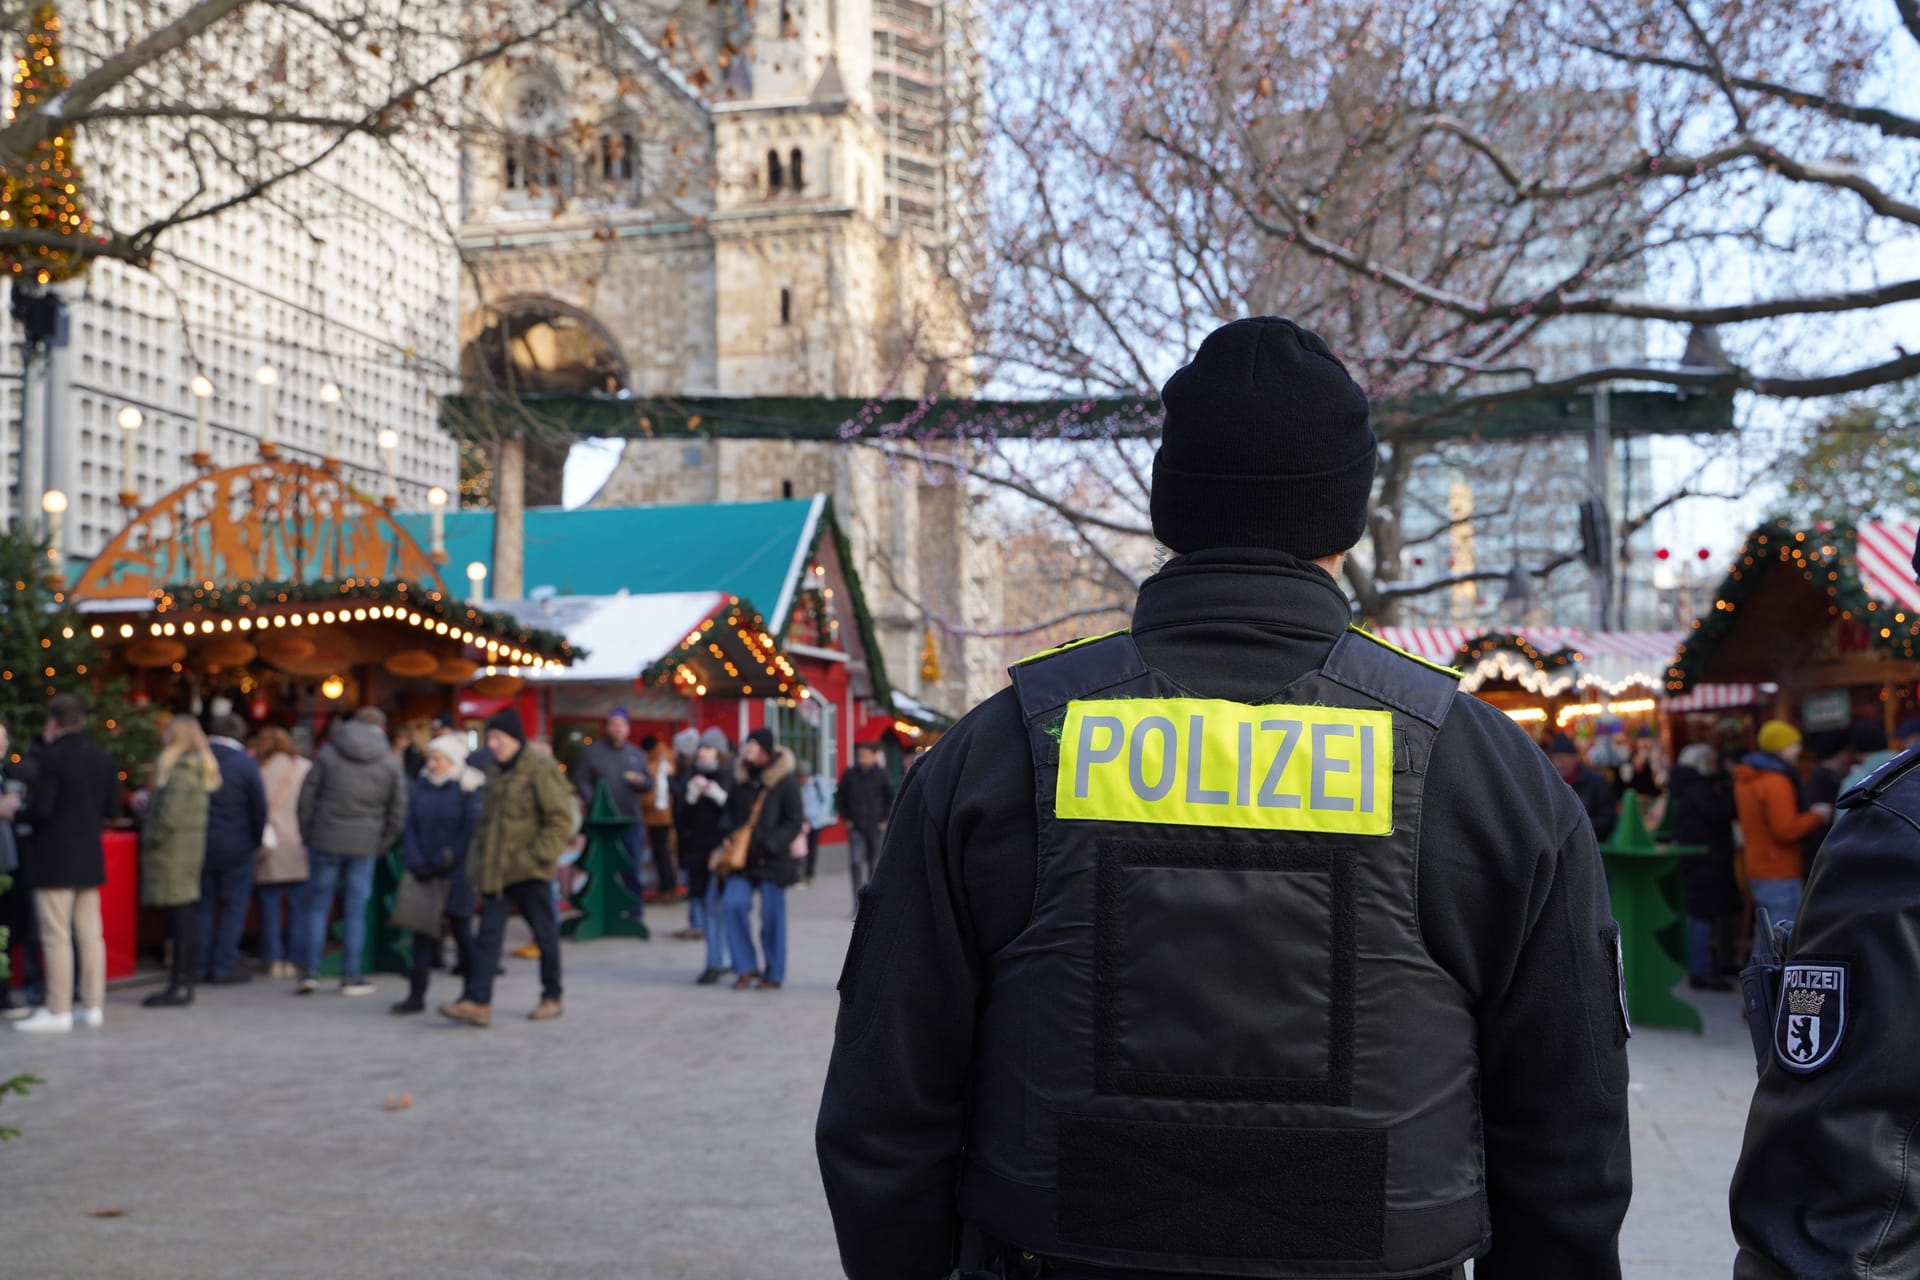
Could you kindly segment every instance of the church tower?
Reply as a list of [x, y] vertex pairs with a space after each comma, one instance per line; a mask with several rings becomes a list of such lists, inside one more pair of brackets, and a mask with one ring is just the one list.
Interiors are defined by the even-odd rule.
[[[499, 142], [468, 148], [463, 246], [479, 289], [465, 309], [463, 370], [472, 392], [546, 392], [535, 408], [564, 436], [564, 397], [742, 396], [868, 399], [972, 394], [970, 301], [956, 234], [958, 195], [942, 154], [954, 135], [927, 124], [947, 108], [949, 0], [729, 0], [679, 9], [685, 27], [618, 27], [627, 62], [557, 50], [539, 64], [502, 67], [489, 91]], [[632, 440], [593, 504], [604, 506], [833, 497], [876, 618], [877, 636], [896, 687], [942, 710], [961, 711], [995, 687], [998, 654], [941, 632], [939, 663], [922, 665], [928, 629], [957, 620], [991, 630], [993, 567], [979, 550], [961, 466], [893, 457], [841, 441], [695, 437]], [[528, 486], [530, 503], [558, 499]]]

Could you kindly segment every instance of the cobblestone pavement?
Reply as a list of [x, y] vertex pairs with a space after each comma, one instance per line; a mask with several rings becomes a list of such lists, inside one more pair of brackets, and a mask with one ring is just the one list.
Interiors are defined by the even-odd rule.
[[[522, 1019], [537, 997], [533, 962], [512, 959], [496, 993], [497, 1022], [487, 1033], [386, 1014], [403, 981], [382, 976], [378, 997], [295, 999], [284, 982], [211, 990], [186, 1012], [141, 1010], [139, 989], [111, 993], [105, 1030], [39, 1040], [0, 1031], [0, 1074], [32, 1070], [47, 1081], [32, 1097], [0, 1103], [0, 1118], [24, 1133], [0, 1151], [0, 1276], [7, 1280], [254, 1280], [551, 1276], [727, 1280], [826, 1280], [839, 1274], [812, 1154], [811, 1129], [831, 1034], [836, 976], [848, 935], [846, 882], [826, 875], [814, 889], [793, 895], [793, 972], [780, 994], [693, 987], [697, 945], [607, 940], [567, 947], [567, 1016], [547, 1025]], [[1729, 1274], [1731, 1243], [1724, 1204], [1752, 1073], [1733, 997], [1715, 997], [1707, 1037], [1644, 1031], [1633, 1041], [1636, 1202], [1623, 1242], [1628, 1280], [1692, 1280]], [[679, 911], [652, 912], [659, 936], [682, 924]], [[455, 981], [439, 974], [430, 999], [452, 998]], [[389, 1112], [386, 1101], [405, 1093], [412, 1106]]]

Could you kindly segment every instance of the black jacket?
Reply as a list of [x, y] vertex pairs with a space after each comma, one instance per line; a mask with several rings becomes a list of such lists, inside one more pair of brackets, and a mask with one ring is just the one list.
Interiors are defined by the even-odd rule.
[[793, 754], [785, 747], [777, 749], [774, 761], [760, 772], [739, 764], [728, 798], [725, 825], [727, 831], [737, 831], [749, 821], [754, 804], [764, 790], [767, 796], [751, 835], [744, 877], [787, 887], [797, 882], [804, 867], [804, 859], [794, 859], [789, 849], [805, 824], [804, 807]]
[[1685, 765], [1676, 765], [1670, 773], [1669, 783], [1674, 815], [1674, 839], [1677, 844], [1705, 849], [1704, 853], [1683, 857], [1681, 867], [1688, 915], [1710, 920], [1736, 914], [1740, 909], [1740, 891], [1735, 877], [1733, 824], [1737, 813], [1730, 775], [1724, 771], [1709, 776]]
[[[704, 868], [707, 859], [732, 829], [728, 824], [728, 807], [734, 780], [731, 772], [721, 770], [705, 775], [690, 765], [673, 773], [670, 783], [677, 840], [683, 867], [697, 861]], [[689, 798], [689, 785], [696, 777], [705, 777], [712, 786], [702, 788], [698, 798]]]
[[102, 844], [104, 821], [121, 816], [120, 785], [117, 767], [107, 753], [82, 732], [70, 732], [36, 750], [29, 794], [19, 821], [32, 825], [30, 881], [35, 889], [98, 887], [106, 882]]
[[845, 770], [839, 781], [836, 799], [836, 810], [851, 827], [868, 830], [884, 825], [887, 821], [895, 798], [894, 786], [886, 769], [877, 765], [870, 769], [864, 769], [856, 765]]
[[1847, 794], [1833, 832], [1814, 869], [1794, 929], [1788, 960], [1839, 962], [1847, 965], [1846, 1019], [1831, 1058], [1811, 1074], [1793, 1074], [1772, 1053], [1753, 1099], [1730, 1200], [1737, 1245], [1736, 1280], [1807, 1280], [1871, 1275], [1876, 1280], [1913, 1280], [1920, 1275], [1920, 1180], [1913, 1175], [1913, 1142], [1920, 1115], [1913, 1063], [1920, 1058], [1920, 1021], [1912, 1013], [1910, 993], [1920, 980], [1920, 752], [1911, 752]]
[[[1428, 784], [1416, 900], [1428, 951], [1468, 992], [1476, 1008], [1492, 1244], [1478, 1264], [1478, 1280], [1617, 1280], [1617, 1234], [1630, 1197], [1625, 1056], [1604, 879], [1589, 824], [1569, 791], [1500, 711], [1463, 695], [1437, 741]], [[1033, 905], [1037, 840], [1032, 759], [1015, 699], [1003, 691], [969, 714], [906, 779], [852, 944], [841, 988], [861, 992], [858, 1019], [843, 1011], [816, 1133], [820, 1164], [847, 1274], [857, 1280], [928, 1280], [948, 1274], [957, 1244], [954, 1181], [964, 1143], [977, 1006], [999, 952], [1024, 930]], [[1323, 571], [1278, 553], [1237, 551], [1181, 556], [1142, 588], [1133, 627], [1145, 660], [1197, 695], [1257, 701], [1319, 666], [1348, 622], [1347, 602]], [[1487, 796], [1487, 777], [1511, 779], [1505, 795]]]
[[209, 799], [205, 869], [209, 871], [226, 871], [248, 864], [258, 853], [267, 819], [268, 804], [258, 764], [248, 752], [223, 740], [211, 744], [220, 768], [222, 783]]
[[1605, 842], [1612, 833], [1618, 821], [1618, 803], [1613, 785], [1608, 776], [1582, 763], [1568, 784], [1579, 798], [1586, 813], [1597, 841]]

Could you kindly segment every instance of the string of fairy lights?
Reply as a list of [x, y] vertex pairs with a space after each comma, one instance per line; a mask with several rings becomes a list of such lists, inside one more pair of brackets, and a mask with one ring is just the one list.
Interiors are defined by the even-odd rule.
[[[692, 664], [710, 659], [729, 679], [741, 681], [741, 696], [753, 696], [753, 681], [764, 676], [763, 694], [800, 702], [813, 696], [768, 629], [764, 615], [754, 612], [737, 597], [729, 596], [724, 610], [717, 610], [689, 632], [676, 649], [653, 665], [643, 679], [668, 682], [679, 691], [699, 698], [708, 695], [708, 677]], [[743, 671], [713, 632], [723, 620], [754, 665], [752, 671]]]

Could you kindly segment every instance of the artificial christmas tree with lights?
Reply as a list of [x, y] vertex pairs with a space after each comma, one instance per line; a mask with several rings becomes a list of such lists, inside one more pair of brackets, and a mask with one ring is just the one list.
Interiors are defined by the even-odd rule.
[[[0, 246], [0, 261], [16, 280], [40, 286], [66, 281], [84, 273], [90, 258], [80, 250], [80, 240], [93, 238], [92, 222], [84, 207], [82, 178], [73, 156], [72, 130], [59, 128], [38, 141], [17, 162], [0, 169], [0, 230], [31, 234], [36, 242]], [[16, 56], [9, 120], [15, 121], [39, 111], [70, 87], [62, 62], [60, 19], [52, 2], [34, 7], [25, 49]]]
[[158, 756], [158, 738], [149, 713], [131, 705], [124, 681], [103, 679], [106, 653], [86, 616], [79, 612], [52, 568], [46, 544], [16, 529], [0, 535], [0, 720], [11, 732], [13, 754], [20, 754], [45, 725], [47, 700], [59, 693], [75, 693], [91, 706], [90, 732], [137, 784], [141, 769]]

